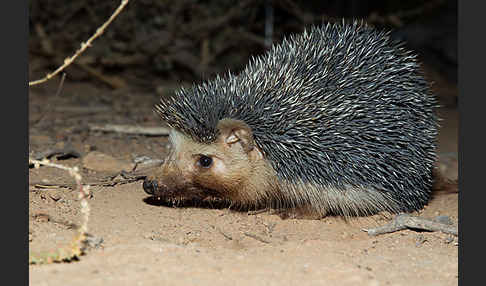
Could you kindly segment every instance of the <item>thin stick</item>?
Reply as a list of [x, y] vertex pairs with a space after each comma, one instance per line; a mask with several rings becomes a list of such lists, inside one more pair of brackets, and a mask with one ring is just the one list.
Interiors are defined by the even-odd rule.
[[65, 59], [63, 64], [52, 73], [48, 73], [44, 78], [37, 80], [29, 82], [29, 86], [36, 85], [45, 82], [53, 77], [63, 70], [68, 66], [80, 55], [89, 47], [90, 47], [92, 42], [98, 37], [103, 34], [106, 28], [118, 15], [124, 8], [128, 4], [129, 0], [122, 0], [119, 6], [106, 22], [96, 30], [96, 32], [85, 42], [81, 43], [81, 48], [76, 51], [74, 55]]
[[[51, 103], [48, 103], [44, 110], [39, 117], [39, 118], [32, 123], [32, 126], [36, 126], [45, 116], [47, 113], [52, 111], [51, 108]], [[63, 73], [57, 90], [55, 96], [56, 99], [60, 94], [61, 93], [64, 82], [65, 81], [66, 73]]]
[[458, 237], [458, 228], [459, 227], [442, 223], [432, 220], [421, 217], [415, 217], [408, 214], [399, 214], [389, 223], [385, 225], [375, 228], [369, 229], [362, 229], [366, 232], [371, 236], [376, 236], [381, 234], [390, 233], [406, 229], [415, 229], [431, 231], [440, 231], [447, 234], [451, 234]]
[[95, 131], [111, 132], [129, 134], [136, 134], [156, 136], [167, 136], [170, 132], [170, 128], [166, 127], [159, 127], [155, 126], [151, 127], [145, 126], [121, 125], [113, 124], [108, 124], [104, 125], [89, 125], [90, 130]]
[[248, 237], [252, 238], [263, 243], [269, 244], [270, 242], [268, 240], [261, 238], [261, 237], [254, 234], [248, 232], [244, 232], [243, 234]]
[[29, 158], [29, 164], [33, 164], [37, 168], [41, 165], [57, 168], [68, 171], [71, 176], [75, 179], [79, 192], [78, 198], [80, 199], [82, 217], [82, 221], [77, 234], [68, 246], [59, 248], [56, 251], [43, 253], [35, 253], [31, 252], [29, 255], [29, 264], [37, 264], [57, 262], [65, 261], [69, 261], [76, 257], [78, 257], [83, 254], [84, 242], [85, 242], [88, 230], [88, 225], [90, 209], [87, 199], [89, 196], [89, 185], [83, 186], [81, 182], [82, 178], [77, 167], [69, 167], [53, 163], [45, 159], [41, 161]]

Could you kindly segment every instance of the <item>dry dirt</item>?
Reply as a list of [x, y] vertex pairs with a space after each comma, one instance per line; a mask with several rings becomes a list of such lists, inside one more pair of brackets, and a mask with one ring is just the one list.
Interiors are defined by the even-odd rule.
[[[385, 224], [389, 218], [382, 215], [345, 221], [341, 218], [329, 217], [319, 220], [286, 219], [267, 213], [252, 215], [232, 210], [197, 207], [178, 208], [150, 203], [140, 181], [112, 186], [91, 186], [89, 231], [101, 244], [88, 250], [78, 261], [29, 266], [29, 285], [300, 285], [458, 285], [458, 253], [457, 238], [438, 232], [421, 232], [409, 230], [373, 237], [368, 236], [362, 229]], [[88, 129], [89, 124], [127, 124], [145, 126], [160, 126], [159, 120], [152, 114], [152, 105], [158, 101], [158, 95], [127, 90], [113, 91], [87, 83], [82, 84], [66, 82], [62, 93], [56, 97], [57, 82], [55, 80], [39, 87], [30, 88], [30, 153], [37, 154], [54, 147], [69, 145], [82, 156], [52, 159], [62, 165], [80, 167], [84, 182], [94, 182], [113, 174], [108, 167], [95, 171], [92, 163], [83, 160], [89, 152], [97, 151], [118, 160], [121, 166], [133, 167], [133, 160], [142, 156], [157, 159], [164, 158], [167, 139], [163, 137], [94, 132]], [[29, 251], [50, 250], [69, 243], [80, 220], [80, 209], [76, 191], [68, 188], [39, 187], [74, 182], [65, 171], [47, 167], [29, 170]], [[440, 137], [440, 152], [451, 159], [447, 161], [451, 176], [457, 176], [457, 110], [445, 107], [441, 112], [443, 119]], [[441, 193], [436, 195], [419, 215], [430, 218], [440, 215], [447, 215], [458, 225], [458, 193]]]

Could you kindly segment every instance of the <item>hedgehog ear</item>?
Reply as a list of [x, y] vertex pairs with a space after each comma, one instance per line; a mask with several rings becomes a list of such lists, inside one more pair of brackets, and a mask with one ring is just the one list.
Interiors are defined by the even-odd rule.
[[253, 133], [251, 129], [247, 124], [242, 121], [238, 120], [225, 118], [219, 121], [217, 127], [220, 133], [220, 140], [225, 144], [229, 146], [233, 144], [240, 144], [245, 152], [249, 153], [258, 148], [255, 148]]

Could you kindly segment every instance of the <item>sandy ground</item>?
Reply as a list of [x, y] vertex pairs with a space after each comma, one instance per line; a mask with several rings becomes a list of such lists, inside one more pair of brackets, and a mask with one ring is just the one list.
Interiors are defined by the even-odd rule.
[[[438, 232], [421, 232], [409, 230], [373, 237], [361, 230], [384, 224], [389, 220], [384, 215], [346, 220], [334, 217], [328, 217], [320, 220], [286, 219], [267, 213], [253, 215], [231, 210], [200, 207], [174, 207], [151, 203], [142, 189], [142, 180], [126, 184], [91, 187], [89, 232], [102, 243], [88, 250], [79, 261], [29, 266], [29, 285], [295, 285], [458, 285], [458, 253], [457, 238]], [[95, 171], [93, 165], [83, 159], [91, 152], [100, 152], [119, 161], [121, 166], [132, 166], [133, 160], [142, 156], [159, 159], [165, 155], [166, 138], [116, 134], [89, 131], [88, 125], [110, 123], [152, 126], [160, 125], [150, 109], [158, 99], [157, 95], [134, 94], [134, 91], [112, 91], [86, 84], [66, 83], [62, 95], [54, 97], [57, 83], [50, 83], [30, 90], [30, 152], [34, 154], [67, 144], [83, 156], [54, 161], [63, 165], [80, 167], [84, 182], [92, 182], [113, 174], [108, 168]], [[77, 192], [68, 188], [39, 187], [74, 182], [65, 172], [54, 168], [43, 167], [29, 170], [29, 251], [50, 250], [69, 243], [80, 220], [80, 210]], [[444, 119], [440, 135], [440, 152], [449, 158], [447, 166], [449, 174], [457, 176], [457, 126], [458, 114], [455, 109], [445, 108], [440, 111]], [[418, 215], [429, 218], [441, 215], [448, 215], [454, 224], [458, 224], [458, 193], [438, 193]]]

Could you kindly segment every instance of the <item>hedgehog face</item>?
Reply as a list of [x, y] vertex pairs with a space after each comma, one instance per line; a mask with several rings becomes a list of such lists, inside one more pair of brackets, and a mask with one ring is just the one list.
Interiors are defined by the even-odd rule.
[[[245, 187], [250, 181], [255, 183], [255, 178], [268, 173], [267, 171], [261, 172], [262, 167], [267, 168], [261, 151], [255, 146], [251, 129], [243, 122], [231, 119], [222, 119], [218, 124], [219, 135], [214, 143], [206, 144], [194, 141], [191, 137], [177, 130], [173, 129], [170, 134], [171, 152], [159, 171], [148, 177], [144, 183], [144, 189], [148, 194], [165, 199], [203, 199], [214, 197], [240, 202], [245, 201], [255, 201], [255, 192], [252, 186]], [[262, 177], [262, 181], [267, 179]]]

